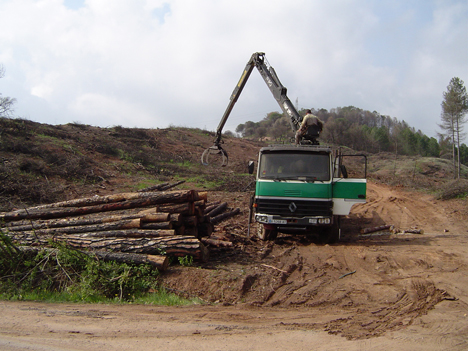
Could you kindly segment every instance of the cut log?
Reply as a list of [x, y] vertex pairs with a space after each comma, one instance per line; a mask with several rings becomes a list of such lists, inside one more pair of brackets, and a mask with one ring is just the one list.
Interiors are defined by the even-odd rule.
[[69, 218], [61, 219], [39, 220], [32, 221], [30, 220], [25, 220], [7, 223], [6, 227], [7, 227], [9, 231], [24, 231], [40, 229], [53, 228], [66, 227], [71, 226], [90, 225], [107, 223], [125, 220], [136, 219], [143, 217], [145, 215], [136, 214], [132, 215], [106, 216], [92, 217], [94, 218], [87, 217]]
[[194, 201], [203, 201], [203, 203], [206, 203], [207, 201], [208, 193], [206, 192], [195, 192], [194, 197]]
[[93, 255], [105, 261], [114, 261], [122, 263], [141, 264], [148, 264], [160, 271], [165, 271], [169, 264], [169, 260], [167, 256], [155, 255], [140, 254], [132, 253], [110, 252], [100, 251], [86, 252], [86, 254]]
[[[88, 232], [101, 231], [116, 230], [136, 228], [140, 228], [140, 219], [135, 219], [131, 220], [125, 220], [107, 223], [99, 224], [76, 226], [71, 226], [54, 228], [38, 229], [31, 231], [35, 235], [55, 235], [72, 234]], [[19, 233], [21, 232], [15, 231], [13, 233]], [[164, 227], [159, 229], [165, 229]]]
[[196, 227], [185, 227], [184, 232], [184, 236], [190, 236], [198, 238], [198, 228]]
[[84, 226], [101, 224], [133, 219], [139, 219], [143, 222], [162, 222], [169, 221], [169, 213], [140, 214], [113, 216], [103, 216], [91, 218], [85, 217], [67, 219], [35, 220], [37, 221], [26, 220], [15, 222], [11, 222], [7, 224], [8, 231], [26, 231], [43, 229], [67, 227], [78, 226]]
[[390, 229], [394, 226], [390, 225], [383, 225], [379, 226], [370, 228], [366, 228], [361, 230], [361, 234], [366, 234], [371, 233], [388, 229]]
[[116, 252], [137, 253], [156, 255], [164, 255], [182, 257], [189, 255], [194, 257], [194, 259], [206, 262], [208, 259], [209, 253], [206, 247], [196, 238], [189, 236], [178, 236], [176, 235], [164, 237], [155, 237], [151, 238], [145, 237], [138, 238], [124, 237], [118, 238], [114, 236], [110, 238], [90, 236], [97, 233], [89, 233], [89, 236], [79, 235], [69, 235], [55, 236], [51, 238], [46, 236], [36, 237], [30, 235], [20, 238], [19, 234], [13, 236], [14, 243], [31, 246], [47, 245], [51, 239], [54, 242], [62, 242], [72, 247], [77, 249], [100, 250]]
[[[72, 234], [75, 237], [79, 237], [84, 239], [89, 238], [145, 238], [164, 237], [177, 235], [173, 229], [156, 229], [152, 230], [148, 229], [143, 230], [141, 229], [127, 229], [125, 230], [116, 230], [92, 232], [87, 232]], [[55, 237], [66, 238], [67, 234], [55, 235], [44, 235], [38, 236], [33, 232], [15, 232], [8, 235], [16, 242], [23, 245], [47, 245], [49, 240], [53, 239]]]
[[226, 241], [209, 238], [202, 238], [200, 239], [204, 244], [216, 247], [232, 247], [233, 245], [233, 243], [229, 241]]
[[182, 218], [183, 224], [187, 227], [193, 227], [197, 226], [198, 222], [198, 220], [197, 216], [193, 215], [195, 216], [186, 216]]
[[195, 206], [194, 209], [193, 215], [194, 215], [200, 218], [204, 216], [204, 211], [203, 207], [197, 206]]
[[205, 213], [208, 213], [215, 208], [222, 202], [218, 201], [213, 203], [207, 204], [207, 205], [205, 209]]
[[[189, 190], [184, 192], [179, 191], [160, 193], [140, 193], [143, 194], [152, 194], [142, 198], [92, 206], [76, 207], [67, 207], [36, 209], [29, 209], [10, 212], [0, 214], [0, 220], [2, 219], [6, 221], [25, 219], [37, 219], [41, 218], [44, 219], [57, 218], [82, 215], [91, 213], [112, 211], [133, 208], [144, 207], [158, 204], [171, 203], [182, 203], [188, 201], [193, 201], [195, 191]], [[164, 213], [169, 211], [160, 211]]]
[[184, 202], [186, 203], [174, 204], [163, 204], [158, 206], [157, 209], [160, 212], [166, 212], [171, 214], [174, 213], [180, 213], [184, 215], [193, 215], [194, 213], [194, 209], [195, 207], [193, 202]]
[[211, 217], [215, 217], [216, 215], [221, 214], [225, 209], [226, 211], [227, 206], [227, 202], [224, 202], [222, 203], [210, 211], [205, 213]]
[[205, 223], [201, 223], [197, 226], [198, 230], [198, 236], [199, 238], [204, 237], [209, 237], [213, 233], [214, 227], [212, 223], [208, 222], [203, 222]]
[[217, 224], [224, 220], [232, 217], [240, 213], [240, 208], [236, 208], [235, 210], [221, 214], [211, 218], [211, 223], [216, 224]]
[[[123, 193], [101, 196], [96, 195], [92, 197], [86, 198], [82, 198], [48, 204], [46, 204], [28, 208], [29, 211], [33, 211], [39, 209], [51, 208], [66, 207], [72, 207], [91, 206], [125, 201], [132, 200], [148, 198], [153, 198], [155, 194], [151, 192], [133, 192], [131, 193]], [[195, 201], [195, 198], [192, 199]]]
[[141, 223], [140, 226], [141, 229], [172, 229], [172, 223], [168, 221], [169, 222], [163, 222], [145, 223]]
[[64, 241], [70, 246], [78, 248], [88, 248], [94, 250], [103, 250], [125, 252], [151, 254], [162, 254], [170, 256], [183, 257], [188, 255], [194, 257], [194, 259], [206, 262], [208, 259], [208, 251], [204, 245], [197, 239], [189, 236], [178, 236], [155, 238], [137, 238], [133, 239], [127, 238], [112, 239], [114, 240], [96, 238], [91, 240], [84, 240], [80, 238], [74, 238], [67, 236], [61, 240], [57, 237], [56, 241]]
[[170, 217], [170, 214], [168, 213], [157, 213], [153, 214], [146, 214], [142, 217], [140, 218], [141, 222], [165, 222], [169, 221]]
[[182, 225], [183, 221], [182, 222], [183, 216], [179, 213], [173, 213], [175, 214], [170, 214], [169, 219], [170, 222], [174, 224], [173, 225], [177, 227], [178, 226]]

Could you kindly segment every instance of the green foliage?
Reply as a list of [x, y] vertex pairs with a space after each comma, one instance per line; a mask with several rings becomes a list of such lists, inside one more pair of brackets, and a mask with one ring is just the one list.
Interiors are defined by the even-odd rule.
[[123, 263], [117, 263], [113, 261], [106, 262], [93, 259], [87, 259], [85, 269], [82, 273], [80, 284], [69, 288], [69, 291], [79, 293], [83, 299], [94, 298], [101, 296], [111, 299], [126, 300], [132, 300], [135, 296], [147, 291], [151, 288], [155, 287], [156, 283], [157, 271], [153, 270], [149, 265], [130, 265]]
[[193, 265], [193, 256], [187, 255], [183, 257], [178, 257], [178, 261], [181, 266], [188, 267]]
[[122, 301], [131, 301], [157, 287], [158, 271], [153, 269], [150, 265], [134, 265], [99, 260], [91, 255], [60, 245], [53, 249], [26, 250], [15, 246], [7, 235], [0, 231], [0, 296], [9, 299], [24, 299], [25, 297], [41, 299], [55, 296], [60, 300], [92, 302], [107, 299]]

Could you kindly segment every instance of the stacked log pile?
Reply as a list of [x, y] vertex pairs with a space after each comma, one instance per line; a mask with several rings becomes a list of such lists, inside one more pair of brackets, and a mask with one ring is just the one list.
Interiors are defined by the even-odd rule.
[[[71, 247], [95, 253], [99, 258], [124, 262], [149, 263], [161, 270], [166, 270], [168, 263], [167, 256], [183, 257], [188, 255], [197, 260], [205, 262], [208, 260], [208, 249], [200, 239], [208, 237], [213, 233], [214, 224], [226, 218], [239, 213], [239, 209], [226, 212], [227, 203], [207, 204], [207, 193], [192, 190], [174, 191], [153, 191], [161, 188], [141, 192], [89, 197], [43, 205], [9, 212], [0, 213], [0, 221], [3, 227], [2, 231], [6, 233], [18, 244], [29, 247], [47, 247], [52, 242], [64, 242]], [[167, 189], [166, 183], [162, 188]]]

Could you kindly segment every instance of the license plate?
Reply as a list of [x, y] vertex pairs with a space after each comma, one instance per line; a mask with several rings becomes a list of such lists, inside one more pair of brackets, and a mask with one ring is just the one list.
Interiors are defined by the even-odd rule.
[[269, 218], [268, 223], [277, 224], [287, 224], [287, 221], [286, 220], [276, 219], [270, 219]]
[[317, 224], [317, 219], [309, 219], [309, 223], [312, 224]]

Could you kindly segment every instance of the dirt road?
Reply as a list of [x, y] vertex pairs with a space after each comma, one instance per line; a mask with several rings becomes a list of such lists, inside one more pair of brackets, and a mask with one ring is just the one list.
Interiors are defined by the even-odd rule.
[[[468, 210], [466, 200], [438, 201], [427, 195], [413, 193], [370, 183], [367, 204], [356, 207], [344, 225], [343, 241], [333, 245], [319, 245], [306, 238], [280, 235], [274, 244], [245, 239], [246, 227], [242, 216], [223, 224], [216, 229], [235, 242], [235, 248], [214, 250], [209, 264], [195, 267], [174, 267], [163, 277], [166, 286], [217, 304], [186, 307], [166, 307], [131, 305], [73, 305], [23, 302], [0, 302], [0, 350], [7, 350], [185, 350], [310, 350], [315, 349], [338, 350], [394, 350], [468, 350]], [[358, 235], [360, 229], [389, 223], [402, 230], [415, 228], [424, 229], [424, 234], [394, 234], [382, 232], [367, 236]], [[231, 194], [229, 202], [246, 209], [248, 197], [245, 193]], [[214, 194], [221, 198], [229, 195]]]

